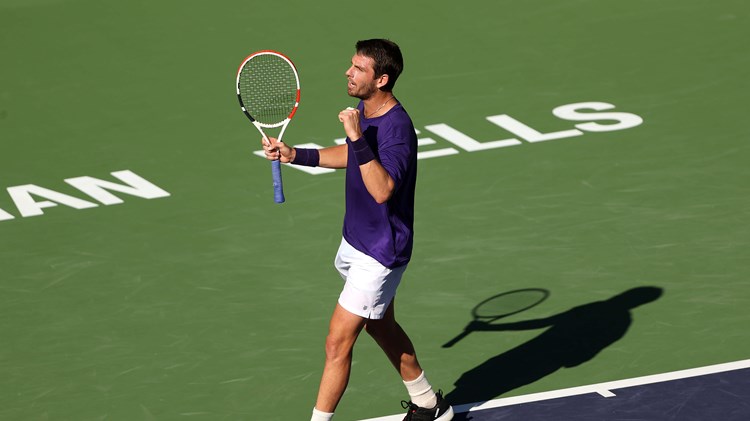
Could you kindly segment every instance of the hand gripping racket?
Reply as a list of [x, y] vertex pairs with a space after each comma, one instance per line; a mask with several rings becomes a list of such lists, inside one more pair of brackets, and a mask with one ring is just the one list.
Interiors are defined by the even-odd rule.
[[461, 333], [451, 340], [443, 345], [443, 349], [451, 347], [474, 331], [472, 326], [477, 322], [489, 324], [501, 318], [519, 313], [534, 307], [542, 302], [549, 296], [548, 290], [533, 288], [528, 289], [521, 289], [507, 292], [496, 295], [485, 300], [478, 304], [472, 311], [473, 321], [469, 323]]
[[[268, 142], [268, 138], [263, 129], [282, 127], [277, 138], [281, 142], [285, 130], [298, 108], [300, 96], [300, 88], [299, 77], [295, 67], [289, 58], [280, 53], [269, 50], [264, 50], [256, 52], [245, 58], [239, 67], [237, 75], [237, 94], [242, 110], [261, 134], [264, 140]], [[285, 202], [281, 174], [281, 165], [279, 160], [274, 160], [272, 164], [272, 170], [274, 193], [274, 202], [279, 203]]]

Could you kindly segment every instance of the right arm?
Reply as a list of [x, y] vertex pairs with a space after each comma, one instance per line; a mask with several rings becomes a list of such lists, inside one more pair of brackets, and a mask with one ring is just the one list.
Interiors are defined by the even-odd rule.
[[[348, 144], [343, 144], [324, 148], [318, 150], [320, 158], [318, 166], [328, 168], [339, 169], [346, 168], [348, 156]], [[268, 137], [270, 143], [262, 141], [265, 154], [267, 159], [272, 160], [279, 160], [283, 163], [290, 163], [294, 164], [294, 160], [296, 156], [296, 149], [288, 146], [282, 142], [278, 142], [276, 138]]]

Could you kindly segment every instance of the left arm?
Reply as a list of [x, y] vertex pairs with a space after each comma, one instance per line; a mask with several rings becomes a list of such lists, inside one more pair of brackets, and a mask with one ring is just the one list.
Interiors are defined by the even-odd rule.
[[[359, 165], [363, 181], [369, 193], [378, 204], [382, 204], [389, 200], [395, 188], [395, 182], [377, 159], [373, 159], [368, 162]], [[359, 110], [355, 109], [344, 109], [339, 115], [339, 120], [343, 123], [346, 134], [352, 142], [352, 146], [356, 149], [359, 142], [366, 142], [361, 131], [359, 121]]]
[[394, 190], [395, 184], [393, 180], [380, 163], [376, 160], [373, 160], [365, 164], [359, 166], [365, 186], [370, 194], [378, 204], [382, 204], [389, 200]]

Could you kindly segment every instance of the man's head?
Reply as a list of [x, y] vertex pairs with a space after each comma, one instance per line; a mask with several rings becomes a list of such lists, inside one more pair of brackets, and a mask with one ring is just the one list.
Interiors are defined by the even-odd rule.
[[403, 58], [400, 49], [397, 44], [389, 40], [383, 39], [371, 39], [356, 42], [356, 50], [357, 54], [372, 58], [374, 61], [375, 78], [388, 75], [388, 81], [381, 89], [385, 91], [391, 91], [403, 69]]
[[364, 99], [370, 96], [377, 90], [391, 92], [403, 68], [403, 59], [399, 47], [394, 42], [383, 39], [360, 40], [356, 44], [356, 53], [352, 60], [352, 67], [346, 72], [350, 82], [348, 91], [350, 95]]

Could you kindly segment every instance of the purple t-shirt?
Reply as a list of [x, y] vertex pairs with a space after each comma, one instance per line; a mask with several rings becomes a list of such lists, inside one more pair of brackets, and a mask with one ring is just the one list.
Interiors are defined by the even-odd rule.
[[417, 168], [417, 138], [413, 124], [409, 116], [400, 103], [381, 116], [369, 119], [364, 118], [364, 106], [361, 101], [358, 106], [360, 113], [360, 123], [364, 138], [360, 140], [368, 143], [376, 158], [394, 181], [395, 186], [391, 198], [383, 204], [378, 204], [366, 189], [352, 148], [348, 147], [348, 157], [346, 175], [346, 210], [343, 227], [343, 237], [356, 249], [372, 257], [388, 268], [394, 268], [408, 263], [411, 257], [413, 237], [414, 202]]

